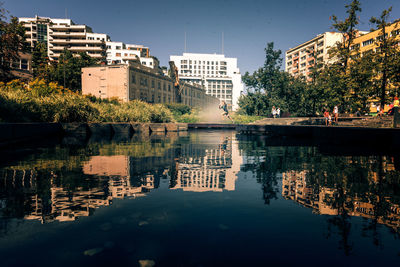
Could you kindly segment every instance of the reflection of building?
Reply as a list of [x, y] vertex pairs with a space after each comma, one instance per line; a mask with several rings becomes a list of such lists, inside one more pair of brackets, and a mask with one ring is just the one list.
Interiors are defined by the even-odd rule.
[[[216, 136], [202, 140], [199, 145], [188, 141], [186, 137], [181, 144], [176, 145], [168, 138], [164, 143], [156, 142], [146, 145], [142, 143], [108, 147], [100, 149], [100, 155], [89, 157], [84, 162], [78, 161], [64, 162], [53, 165], [49, 162], [41, 162], [43, 168], [37, 168], [32, 165], [25, 170], [7, 169], [0, 169], [0, 216], [11, 218], [23, 218], [31, 220], [38, 220], [43, 223], [55, 221], [72, 221], [82, 216], [90, 216], [98, 208], [111, 205], [114, 199], [142, 197], [146, 195], [152, 190], [159, 187], [161, 179], [170, 178], [170, 188], [192, 191], [213, 191], [234, 190], [237, 176], [242, 160], [239, 154], [238, 145], [233, 139], [233, 134], [229, 133], [222, 139], [220, 144], [215, 143]], [[115, 152], [128, 155], [108, 155], [111, 150]], [[47, 166], [51, 166], [56, 170], [52, 170]], [[205, 138], [200, 135], [195, 138]]]
[[[337, 189], [317, 184], [308, 184], [307, 179], [308, 171], [304, 170], [298, 171], [290, 170], [283, 173], [282, 178], [282, 196], [286, 199], [292, 200], [308, 208], [312, 208], [314, 213], [329, 215], [339, 215], [339, 209], [341, 209], [351, 216], [358, 216], [371, 219], [376, 219], [378, 223], [384, 224], [395, 229], [400, 228], [400, 205], [393, 203], [390, 197], [379, 197], [366, 190], [364, 195], [352, 195], [345, 190], [342, 197], [339, 194]], [[377, 173], [370, 171], [368, 177], [373, 183], [377, 183]], [[344, 205], [339, 208], [335, 203], [341, 197]], [[382, 164], [387, 167], [386, 171], [393, 170], [392, 164], [388, 163]], [[378, 205], [385, 207], [384, 211], [378, 211]]]
[[143, 196], [145, 192], [155, 188], [154, 175], [148, 174], [143, 175], [139, 184], [135, 186], [131, 184], [131, 176], [133, 176], [131, 168], [131, 161], [130, 157], [122, 155], [116, 155], [114, 156], [93, 156], [89, 161], [84, 163], [83, 168], [83, 172], [90, 175], [105, 176], [109, 176], [108, 186], [109, 184], [108, 190], [112, 198], [119, 198]]
[[225, 137], [221, 144], [216, 147], [212, 147], [208, 148], [200, 154], [195, 152], [196, 149], [193, 146], [187, 147], [193, 151], [185, 151], [178, 163], [178, 167], [176, 184], [171, 189], [182, 189], [185, 191], [194, 191], [198, 192], [209, 191], [213, 191], [220, 192], [224, 190], [235, 191], [235, 183], [237, 179], [237, 173], [240, 169], [240, 165], [242, 164], [242, 158], [239, 154], [238, 143], [232, 140], [232, 135]]

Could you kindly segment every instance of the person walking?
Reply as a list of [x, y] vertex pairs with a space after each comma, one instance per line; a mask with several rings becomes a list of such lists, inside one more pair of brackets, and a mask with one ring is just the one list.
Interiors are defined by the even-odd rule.
[[277, 118], [280, 118], [280, 113], [281, 111], [279, 107], [278, 107], [276, 112], [277, 116]]
[[337, 104], [334, 108], [333, 112], [334, 114], [334, 123], [337, 124], [338, 122], [338, 108]]
[[381, 118], [381, 116], [380, 105], [378, 104], [376, 108], [377, 110], [377, 117]]
[[276, 118], [276, 109], [274, 105], [272, 108], [271, 114], [272, 112], [272, 117], [275, 118]]

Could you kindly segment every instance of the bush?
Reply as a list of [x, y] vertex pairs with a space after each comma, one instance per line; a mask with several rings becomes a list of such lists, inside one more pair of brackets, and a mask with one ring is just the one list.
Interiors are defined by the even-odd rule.
[[6, 84], [0, 82], [0, 121], [7, 122], [170, 122], [174, 121], [171, 111], [162, 104], [152, 105], [141, 101], [135, 100], [128, 103], [121, 103], [115, 99], [107, 100], [94, 98], [93, 96], [82, 96], [65, 90], [56, 84], [47, 84], [41, 80], [35, 80], [30, 85], [30, 90], [26, 90], [25, 86], [17, 81], [13, 81]]

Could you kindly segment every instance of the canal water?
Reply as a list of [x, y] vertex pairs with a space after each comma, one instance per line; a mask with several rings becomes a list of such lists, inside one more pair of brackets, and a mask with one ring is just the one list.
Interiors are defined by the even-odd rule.
[[13, 150], [1, 158], [0, 175], [0, 266], [7, 266], [245, 266], [288, 265], [293, 266], [346, 265], [381, 266], [400, 264], [400, 167], [398, 155], [390, 155], [378, 150], [371, 151], [366, 148], [348, 147], [313, 147], [300, 140], [284, 140], [242, 135], [232, 131], [193, 131], [188, 133], [146, 137], [136, 136], [129, 140], [122, 138], [107, 139], [95, 137], [88, 140], [64, 139], [55, 145]]

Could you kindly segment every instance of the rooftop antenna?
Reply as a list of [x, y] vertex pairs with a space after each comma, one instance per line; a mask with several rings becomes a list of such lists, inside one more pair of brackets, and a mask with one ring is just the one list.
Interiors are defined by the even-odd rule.
[[222, 32], [222, 54], [224, 54], [224, 32]]
[[187, 47], [187, 43], [186, 30], [184, 33], [184, 53], [186, 53]]

